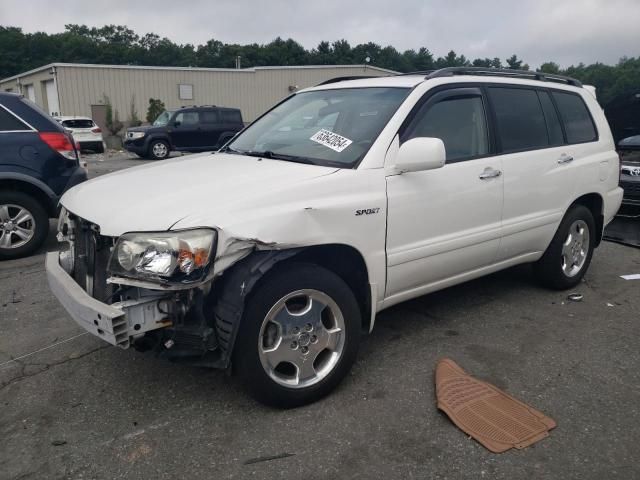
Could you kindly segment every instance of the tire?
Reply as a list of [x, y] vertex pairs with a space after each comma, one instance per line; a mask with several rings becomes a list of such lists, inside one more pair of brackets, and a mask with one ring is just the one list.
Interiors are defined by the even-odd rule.
[[23, 192], [15, 191], [2, 191], [0, 195], [0, 260], [13, 259], [30, 255], [34, 252], [43, 244], [47, 237], [49, 229], [49, 220], [47, 212], [37, 200]]
[[231, 135], [226, 135], [218, 141], [218, 145], [216, 150], [218, 150], [224, 146], [233, 136]]
[[568, 211], [562, 221], [552, 241], [542, 257], [534, 265], [534, 273], [541, 284], [546, 287], [559, 290], [569, 289], [579, 284], [588, 269], [593, 253], [596, 237], [595, 222], [591, 211], [583, 205], [573, 205]]
[[158, 160], [162, 160], [168, 158], [170, 153], [170, 148], [167, 142], [163, 140], [152, 140], [149, 145], [148, 153], [147, 156], [152, 159]]
[[[259, 284], [248, 299], [234, 350], [233, 365], [251, 395], [260, 402], [275, 407], [290, 408], [314, 402], [331, 392], [347, 374], [356, 358], [361, 334], [361, 316], [359, 306], [353, 293], [346, 283], [334, 273], [316, 265], [303, 263], [291, 263], [269, 273]], [[284, 308], [282, 302], [289, 297]], [[278, 364], [278, 358], [286, 359]], [[301, 312], [308, 308], [306, 315]]]
[[101, 154], [105, 152], [105, 149], [103, 144], [101, 144], [96, 148], [95, 152]]

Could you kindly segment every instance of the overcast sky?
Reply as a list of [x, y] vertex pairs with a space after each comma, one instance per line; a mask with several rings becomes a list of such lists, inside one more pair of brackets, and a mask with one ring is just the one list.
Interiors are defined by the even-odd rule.
[[601, 62], [613, 64], [622, 56], [640, 56], [640, 0], [356, 0], [324, 0], [320, 1], [290, 0], [155, 0], [151, 1], [111, 0], [105, 2], [66, 0], [54, 8], [51, 0], [31, 0], [17, 3], [13, 0], [0, 0], [0, 20], [2, 24], [22, 27], [24, 31], [60, 32], [68, 22], [100, 27], [105, 24], [125, 24], [140, 34], [153, 32], [179, 43], [201, 44], [212, 38], [229, 43], [266, 43], [278, 36], [297, 40], [307, 48], [314, 47], [322, 40], [346, 39], [353, 45], [370, 41], [402, 50], [424, 46], [437, 56], [442, 56], [452, 49], [470, 58], [499, 57], [503, 59], [515, 53], [533, 67], [551, 59], [566, 67], [571, 64]]

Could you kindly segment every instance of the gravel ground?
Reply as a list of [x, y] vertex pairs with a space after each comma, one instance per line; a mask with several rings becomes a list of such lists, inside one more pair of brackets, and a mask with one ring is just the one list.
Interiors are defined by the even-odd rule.
[[[568, 302], [566, 293], [537, 288], [526, 265], [403, 303], [379, 315], [374, 332], [364, 340], [356, 366], [337, 391], [320, 403], [284, 412], [263, 407], [247, 397], [235, 379], [219, 372], [166, 363], [151, 356], [109, 347], [77, 327], [48, 290], [43, 263], [45, 250], [56, 248], [53, 232], [42, 252], [29, 258], [0, 263], [0, 439], [0, 479], [96, 478], [210, 479], [215, 478], [359, 478], [624, 479], [639, 478], [640, 410], [640, 361], [639, 348], [640, 280], [624, 281], [619, 275], [640, 272], [640, 250], [606, 242], [597, 250], [585, 281], [575, 290], [585, 295], [582, 303]], [[465, 435], [436, 409], [433, 376], [435, 364], [442, 357], [452, 358], [471, 373], [498, 386], [557, 420], [558, 426], [548, 438], [524, 450], [494, 455]], [[127, 155], [107, 154], [103, 156], [86, 156], [92, 176], [145, 162]]]

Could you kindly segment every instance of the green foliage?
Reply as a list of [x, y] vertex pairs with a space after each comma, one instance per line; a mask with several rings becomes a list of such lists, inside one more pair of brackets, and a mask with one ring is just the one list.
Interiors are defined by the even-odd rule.
[[[227, 44], [213, 38], [203, 45], [177, 44], [154, 33], [139, 35], [126, 26], [110, 25], [92, 28], [85, 25], [67, 24], [63, 33], [48, 34], [43, 32], [25, 33], [18, 27], [0, 26], [0, 79], [54, 62], [234, 68], [236, 56], [240, 56], [243, 68], [268, 65], [363, 64], [368, 57], [371, 65], [402, 72], [421, 71], [453, 66], [469, 66], [528, 70], [530, 66], [514, 54], [503, 61], [498, 58], [479, 58], [472, 60], [453, 51], [438, 59], [425, 47], [400, 52], [391, 46], [382, 46], [372, 42], [352, 46], [344, 38], [333, 42], [321, 41], [316, 48], [308, 50], [292, 39], [277, 38], [266, 44]], [[640, 83], [640, 58], [622, 58], [615, 67], [601, 64], [586, 65], [582, 64], [563, 69], [553, 62], [546, 62], [539, 68], [544, 72], [570, 75], [597, 88], [599, 98], [603, 104], [616, 96], [637, 90]]]
[[528, 64], [526, 64], [514, 54], [510, 58], [506, 59], [507, 67], [508, 69], [521, 70], [529, 70], [530, 68]]
[[103, 94], [103, 102], [106, 107], [106, 126], [108, 130], [111, 135], [116, 135], [123, 129], [124, 125], [119, 119], [119, 113], [117, 109], [113, 109], [111, 102], [109, 98], [106, 94]]
[[553, 62], [547, 62], [543, 63], [540, 67], [538, 71], [551, 74], [559, 74], [560, 72], [560, 67], [557, 63]]
[[165, 111], [165, 104], [159, 99], [149, 98], [149, 104], [146, 116], [147, 123], [153, 123], [161, 113]]
[[142, 122], [139, 118], [137, 112], [135, 108], [135, 95], [132, 95], [131, 99], [129, 117], [128, 122], [128, 126], [133, 127], [141, 126]]

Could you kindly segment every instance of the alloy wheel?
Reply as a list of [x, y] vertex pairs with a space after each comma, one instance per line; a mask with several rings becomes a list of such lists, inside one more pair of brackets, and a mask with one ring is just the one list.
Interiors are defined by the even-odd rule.
[[260, 362], [268, 376], [278, 384], [290, 388], [304, 388], [318, 383], [333, 371], [342, 356], [345, 343], [345, 324], [343, 315], [337, 304], [326, 294], [317, 290], [305, 289], [290, 293], [277, 301], [264, 318], [260, 331], [258, 345]]
[[31, 212], [22, 206], [13, 204], [0, 204], [0, 248], [9, 249], [19, 248], [28, 243], [34, 236], [36, 227], [34, 218]]
[[567, 277], [574, 277], [580, 272], [585, 264], [589, 250], [590, 235], [588, 226], [584, 220], [576, 220], [571, 225], [566, 239], [562, 246], [562, 270]]

